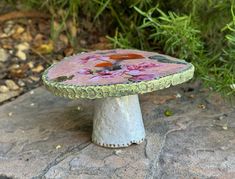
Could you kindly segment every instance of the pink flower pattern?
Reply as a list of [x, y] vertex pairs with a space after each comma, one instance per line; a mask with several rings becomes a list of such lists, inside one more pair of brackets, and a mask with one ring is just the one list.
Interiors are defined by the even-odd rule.
[[142, 75], [131, 76], [133, 77], [129, 78], [130, 81], [135, 81], [133, 82], [148, 80], [153, 80], [156, 76], [153, 74], [140, 74]]
[[92, 70], [88, 68], [83, 68], [79, 70], [78, 73], [80, 74], [84, 74], [84, 75], [88, 74], [92, 74]]
[[90, 61], [94, 61], [99, 60], [105, 61], [109, 60], [109, 57], [105, 56], [97, 55], [91, 55], [81, 58], [82, 63], [84, 64]]
[[[164, 76], [170, 75], [173, 73], [177, 73], [188, 67], [187, 64], [183, 63], [179, 64], [178, 61], [174, 61], [174, 59], [166, 58], [166, 61], [160, 58], [150, 58], [155, 54], [151, 52], [145, 52], [133, 50], [117, 50], [115, 51], [108, 51], [104, 53], [99, 52], [95, 52], [87, 53], [73, 57], [56, 66], [55, 68], [51, 69], [49, 75], [51, 79], [61, 77], [64, 83], [72, 84], [91, 85], [96, 85], [119, 84], [131, 82], [135, 83], [135, 82], [152, 80]], [[124, 59], [126, 53], [128, 58], [128, 54], [132, 55], [136, 53], [136, 55], [141, 54], [140, 56], [144, 58], [132, 59]], [[69, 77], [73, 76], [73, 78]]]
[[[115, 76], [119, 76], [125, 74], [130, 75], [129, 80], [132, 81], [136, 81], [151, 80], [155, 78], [157, 76], [154, 74], [148, 74], [146, 73], [146, 69], [154, 67], [159, 67], [160, 65], [152, 63], [142, 62], [144, 63], [142, 63], [135, 65], [128, 65], [124, 66], [121, 70], [118, 70], [114, 71], [108, 70], [99, 71], [93, 74], [96, 76], [91, 77], [91, 80], [98, 80], [102, 78], [106, 78], [106, 79], [110, 78], [114, 78]], [[92, 74], [91, 71], [92, 73], [91, 69], [85, 68], [84, 68], [79, 71], [80, 74]]]

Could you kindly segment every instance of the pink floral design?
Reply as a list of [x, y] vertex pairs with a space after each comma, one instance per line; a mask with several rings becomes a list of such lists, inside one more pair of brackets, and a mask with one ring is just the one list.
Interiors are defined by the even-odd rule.
[[79, 70], [78, 73], [80, 74], [84, 74], [84, 75], [88, 74], [92, 74], [92, 70], [88, 68], [83, 68]]
[[157, 67], [162, 66], [159, 64], [157, 64], [149, 62], [143, 62], [138, 65], [142, 68], [146, 68]]
[[135, 65], [127, 65], [126, 68], [125, 73], [129, 75], [136, 76], [145, 75], [145, 70], [148, 68], [161, 66], [158, 64], [147, 62], [142, 62], [142, 63]]
[[113, 75], [114, 73], [113, 72], [108, 70], [103, 70], [105, 71], [101, 71], [97, 73], [101, 76]]
[[104, 71], [97, 72], [97, 75], [91, 78], [91, 80], [98, 80], [104, 78], [113, 78], [117, 76], [121, 75], [125, 72], [123, 70], [119, 70], [115, 71], [104, 70]]
[[127, 71], [126, 74], [134, 76], [142, 74], [143, 73], [139, 70], [129, 70], [131, 71]]
[[160, 65], [161, 64], [157, 64], [149, 62], [142, 62], [142, 63], [135, 65], [126, 65], [127, 70], [137, 70], [142, 71], [146, 69], [147, 68], [155, 67], [159, 67]]
[[89, 61], [94, 61], [98, 60], [105, 61], [109, 60], [109, 57], [105, 56], [97, 55], [92, 55], [85, 57], [81, 58], [83, 64], [87, 63]]
[[148, 80], [152, 80], [156, 77], [155, 76], [154, 74], [140, 74], [142, 75], [133, 76], [130, 78], [128, 79], [131, 81], [137, 82], [138, 81]]
[[134, 50], [118, 50], [120, 49], [114, 51], [112, 50], [92, 52], [70, 57], [70, 59], [66, 60], [52, 68], [48, 73], [48, 77], [53, 80], [59, 82], [68, 84], [89, 85], [94, 85], [101, 84], [99, 85], [118, 84], [125, 84], [129, 82], [136, 83], [141, 81], [145, 81], [154, 80], [154, 79], [180, 72], [189, 66], [185, 63], [178, 63], [178, 61], [172, 60], [164, 56], [164, 60], [160, 59], [161, 55], [156, 54], [157, 60], [152, 58], [154, 54], [153, 52], [145, 52]]
[[[126, 74], [132, 76], [128, 79], [131, 81], [138, 81], [147, 80], [151, 80], [155, 78], [155, 75], [153, 74], [146, 74], [146, 70], [149, 68], [161, 66], [159, 65], [154, 63], [148, 62], [142, 62], [142, 63], [135, 65], [127, 65], [122, 68], [124, 69], [118, 70], [113, 70], [115, 71], [109, 70], [97, 71], [95, 72], [95, 76], [91, 77], [91, 80], [95, 81], [104, 78], [113, 78], [117, 76], [122, 76], [120, 75]], [[82, 74], [92, 74], [92, 72], [91, 70], [87, 68], [83, 68], [80, 72]], [[103, 58], [97, 57], [97, 59], [101, 59], [103, 60], [107, 59], [105, 57]]]
[[97, 60], [97, 55], [92, 55], [85, 57], [81, 58], [82, 63], [84, 64], [91, 60]]
[[126, 68], [128, 71], [135, 70], [143, 71], [144, 69], [142, 66], [138, 65], [127, 65]]

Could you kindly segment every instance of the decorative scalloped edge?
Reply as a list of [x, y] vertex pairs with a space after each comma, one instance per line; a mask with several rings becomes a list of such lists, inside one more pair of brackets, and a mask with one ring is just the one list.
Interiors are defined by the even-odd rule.
[[150, 92], [170, 87], [171, 85], [176, 86], [174, 85], [180, 84], [189, 80], [193, 77], [194, 71], [194, 67], [191, 63], [187, 63], [189, 67], [181, 72], [175, 73], [152, 80], [146, 81], [137, 82], [133, 82], [122, 84], [99, 85], [89, 86], [83, 86], [59, 83], [48, 80], [47, 76], [48, 72], [55, 64], [48, 68], [43, 74], [42, 79], [44, 84], [47, 89], [53, 93], [58, 96], [66, 97], [72, 99], [84, 98], [91, 99], [110, 97], [117, 97], [137, 94], [141, 94]]
[[143, 142], [144, 140], [144, 138], [141, 139], [137, 141], [135, 140], [130, 141], [129, 143], [123, 144], [109, 144], [101, 143], [93, 139], [92, 138], [92, 142], [103, 147], [112, 148], [120, 148], [127, 147], [133, 144], [139, 144]]

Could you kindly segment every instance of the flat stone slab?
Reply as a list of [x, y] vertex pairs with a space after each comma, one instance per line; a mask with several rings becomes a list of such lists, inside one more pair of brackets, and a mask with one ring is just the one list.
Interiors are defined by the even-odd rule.
[[[80, 100], [74, 101], [54, 96], [41, 87], [24, 95], [15, 100], [0, 107], [0, 178], [4, 176], [16, 178], [79, 178], [83, 179], [128, 178], [161, 178], [165, 179], [180, 178], [235, 178], [235, 109], [226, 104], [218, 94], [210, 94], [201, 88], [197, 82], [183, 85], [162, 91], [141, 95], [140, 100], [146, 132], [146, 139], [142, 144], [120, 149], [111, 149], [103, 148], [91, 143], [93, 104], [92, 100]], [[167, 111], [174, 114], [167, 117]]]

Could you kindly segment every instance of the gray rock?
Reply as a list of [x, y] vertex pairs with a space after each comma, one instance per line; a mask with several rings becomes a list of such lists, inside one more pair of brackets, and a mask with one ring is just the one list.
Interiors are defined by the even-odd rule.
[[14, 144], [12, 143], [4, 142], [0, 142], [0, 156], [4, 157], [4, 155], [6, 155], [12, 148]]
[[[18, 98], [14, 101], [6, 104], [0, 107], [0, 173], [5, 176], [19, 178], [65, 178], [78, 179], [135, 178], [160, 178], [164, 179], [185, 178], [226, 178], [230, 179], [235, 178], [235, 142], [234, 138], [235, 134], [235, 109], [222, 102], [217, 102], [218, 98], [209, 98], [209, 94], [202, 92], [193, 92], [194, 98], [189, 98], [190, 92], [184, 92], [180, 89], [187, 87], [187, 84], [182, 86], [176, 87], [166, 90], [140, 96], [143, 116], [146, 132], [146, 139], [142, 144], [120, 149], [111, 149], [100, 147], [90, 142], [92, 127], [93, 101], [89, 100], [81, 100], [73, 101], [54, 96], [42, 88], [39, 88]], [[172, 95], [181, 93], [181, 98], [177, 98], [166, 102], [160, 105], [153, 105], [152, 101], [159, 100], [157, 96]], [[226, 114], [227, 130], [224, 130], [214, 123], [216, 119], [223, 114]], [[164, 117], [164, 112], [166, 108], [174, 111], [173, 115], [169, 117]], [[198, 104], [206, 104], [206, 109], [197, 108]], [[77, 110], [78, 105], [82, 110]]]

